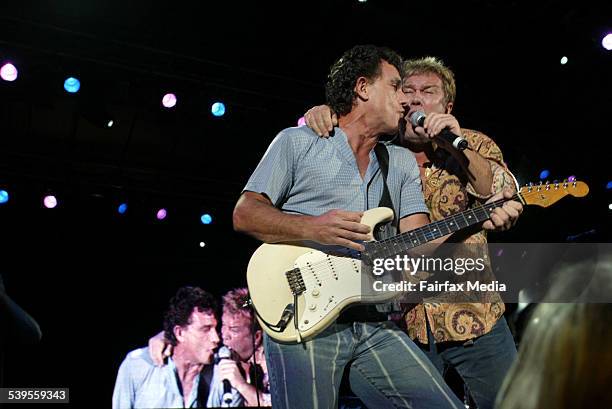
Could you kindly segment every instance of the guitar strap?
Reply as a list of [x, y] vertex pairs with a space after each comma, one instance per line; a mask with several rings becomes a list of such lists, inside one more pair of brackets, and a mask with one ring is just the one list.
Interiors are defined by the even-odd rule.
[[[357, 321], [362, 322], [379, 322], [388, 320], [388, 313], [393, 310], [393, 305], [387, 304], [381, 305], [359, 305], [353, 306], [342, 312], [337, 320], [338, 323], [345, 323]], [[374, 149], [383, 178], [383, 192], [378, 207], [387, 207], [394, 210], [394, 218], [393, 222], [399, 233], [399, 227], [395, 210], [393, 205], [388, 187], [386, 183], [389, 165], [389, 155], [388, 150], [384, 143], [378, 143]], [[378, 228], [376, 233], [380, 233], [385, 230], [385, 226], [383, 225]]]
[[387, 149], [384, 143], [377, 143], [374, 150], [376, 155], [383, 178], [383, 193], [379, 202], [378, 207], [386, 207], [390, 208], [394, 210], [394, 218], [393, 223], [399, 233], [399, 228], [397, 216], [397, 213], [394, 208], [386, 181], [387, 179], [389, 164], [389, 154]]

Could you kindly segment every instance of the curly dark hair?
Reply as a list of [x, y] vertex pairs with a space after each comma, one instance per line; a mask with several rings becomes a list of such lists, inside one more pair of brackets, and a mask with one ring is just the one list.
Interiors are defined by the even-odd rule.
[[385, 61], [394, 66], [403, 78], [402, 59], [395, 51], [388, 48], [371, 45], [358, 45], [347, 51], [331, 66], [325, 89], [327, 106], [328, 104], [334, 112], [341, 116], [348, 114], [351, 110], [357, 96], [354, 90], [358, 77], [364, 77], [371, 81], [373, 81], [381, 75], [381, 62]]
[[178, 289], [176, 295], [171, 298], [168, 308], [164, 316], [164, 322], [163, 326], [165, 334], [165, 338], [174, 346], [178, 343], [173, 330], [176, 325], [183, 327], [189, 325], [191, 321], [190, 317], [195, 308], [202, 312], [211, 312], [217, 316], [217, 304], [215, 299], [212, 295], [198, 287], [185, 286]]

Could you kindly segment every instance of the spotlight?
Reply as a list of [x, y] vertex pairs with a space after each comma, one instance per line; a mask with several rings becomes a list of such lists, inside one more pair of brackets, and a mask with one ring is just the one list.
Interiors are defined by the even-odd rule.
[[208, 214], [204, 214], [203, 216], [202, 214], [200, 221], [201, 219], [202, 224], [206, 224], [205, 225], [213, 223], [212, 222], [212, 217]]
[[540, 180], [543, 180], [549, 177], [550, 173], [549, 170], [544, 169], [544, 170], [541, 171], [539, 176]]
[[304, 117], [300, 117], [298, 120], [297, 124], [298, 126], [302, 126], [306, 124], [305, 119]]
[[612, 50], [612, 33], [608, 33], [602, 40], [602, 46], [607, 50]]
[[16, 67], [11, 63], [5, 63], [0, 69], [0, 78], [1, 78], [5, 81], [11, 82], [15, 80], [17, 80], [16, 79], [18, 75], [18, 71]]
[[168, 93], [163, 96], [162, 101], [162, 105], [166, 108], [171, 108], [175, 106], [177, 102], [177, 99], [174, 93]]
[[212, 114], [217, 117], [223, 116], [224, 115], [226, 110], [225, 105], [221, 102], [216, 102], [212, 105], [211, 110]]
[[563, 65], [567, 64], [568, 60], [568, 57], [564, 56], [563, 56], [560, 61], [561, 64]]
[[199, 245], [201, 248], [205, 247], [206, 243], [204, 242], [200, 242]]
[[568, 182], [572, 182], [572, 183], [576, 181], [576, 176], [574, 175], [572, 175], [568, 177]]
[[68, 77], [64, 82], [64, 89], [69, 93], [75, 93], [79, 91], [80, 87], [80, 82], [77, 78], [73, 77]]
[[57, 198], [53, 195], [48, 195], [44, 197], [43, 202], [44, 206], [47, 208], [55, 208], [58, 204]]
[[612, 181], [609, 181], [606, 185], [606, 189], [609, 190], [611, 190], [612, 188]]
[[161, 220], [165, 219], [167, 215], [167, 210], [164, 208], [162, 208], [158, 210], [156, 214], [156, 218], [159, 220]]
[[117, 211], [118, 211], [119, 214], [125, 214], [128, 208], [128, 207], [127, 203], [121, 203], [118, 207]]
[[9, 195], [7, 191], [5, 190], [0, 190], [0, 204], [2, 204], [7, 203], [9, 199]]

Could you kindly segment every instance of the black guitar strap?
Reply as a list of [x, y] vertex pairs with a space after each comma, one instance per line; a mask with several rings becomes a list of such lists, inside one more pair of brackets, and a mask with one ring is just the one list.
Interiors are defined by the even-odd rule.
[[385, 144], [381, 143], [377, 143], [374, 150], [376, 155], [383, 178], [383, 193], [380, 200], [378, 207], [386, 207], [390, 208], [394, 210], [394, 218], [393, 223], [399, 231], [398, 221], [396, 212], [392, 202], [389, 190], [386, 182], [388, 173], [389, 163], [389, 154]]

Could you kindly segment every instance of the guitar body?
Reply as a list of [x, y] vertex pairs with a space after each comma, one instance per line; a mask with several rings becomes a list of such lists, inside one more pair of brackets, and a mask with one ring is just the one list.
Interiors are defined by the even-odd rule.
[[[346, 254], [328, 254], [302, 244], [264, 244], [257, 249], [250, 259], [247, 271], [247, 280], [250, 297], [259, 316], [257, 318], [264, 331], [278, 342], [290, 343], [313, 338], [336, 320], [342, 310], [353, 303], [373, 302], [384, 302], [391, 298], [389, 294], [383, 292], [377, 300], [372, 297], [365, 299], [362, 295], [361, 261], [355, 257], [355, 252], [346, 252]], [[293, 270], [292, 275], [303, 282], [303, 291], [297, 297], [297, 317], [300, 336], [298, 337], [293, 317], [282, 331], [277, 332], [268, 327], [261, 319], [276, 325], [286, 307], [294, 303], [294, 296], [286, 273]], [[361, 223], [369, 225], [373, 232], [377, 225], [393, 220], [393, 210], [382, 207], [365, 211]]]

